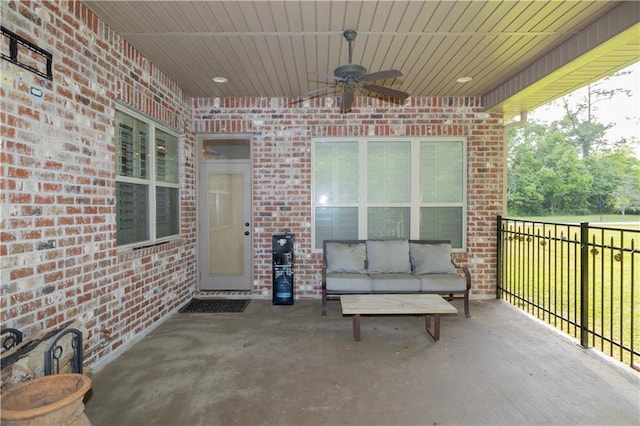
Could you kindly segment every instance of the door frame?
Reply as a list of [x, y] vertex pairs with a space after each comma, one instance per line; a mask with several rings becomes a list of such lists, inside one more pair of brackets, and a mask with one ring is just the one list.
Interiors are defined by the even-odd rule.
[[[253, 153], [251, 141], [254, 135], [251, 133], [198, 133], [196, 136], [196, 159], [195, 163], [196, 171], [196, 183], [195, 187], [196, 197], [196, 245], [198, 249], [198, 254], [196, 257], [197, 279], [197, 291], [253, 291], [253, 278], [254, 274], [253, 237], [254, 221], [253, 206], [253, 169], [252, 165]], [[251, 233], [248, 237], [249, 263], [248, 270], [249, 287], [245, 290], [231, 289], [227, 290], [221, 289], [217, 290], [203, 289], [203, 269], [208, 266], [202, 264], [200, 253], [206, 248], [207, 242], [202, 240], [201, 235], [201, 228], [203, 225], [205, 214], [203, 210], [201, 196], [201, 184], [203, 164], [213, 165], [217, 164], [223, 168], [226, 166], [239, 165], [248, 166], [249, 192], [244, 196], [249, 198], [245, 201], [249, 206], [249, 221], [251, 225], [247, 230]], [[204, 149], [203, 145], [204, 141], [213, 139], [224, 140], [247, 140], [249, 143], [249, 158], [245, 159], [224, 159], [206, 160], [203, 155]]]

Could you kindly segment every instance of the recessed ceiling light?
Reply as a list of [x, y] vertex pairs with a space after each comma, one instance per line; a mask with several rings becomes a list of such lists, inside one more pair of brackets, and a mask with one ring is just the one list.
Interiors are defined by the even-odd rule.
[[472, 79], [472, 77], [468, 76], [462, 76], [464, 77], [459, 77], [456, 81], [459, 83], [466, 83], [471, 81]]
[[225, 83], [229, 80], [225, 77], [221, 76], [216, 76], [215, 78], [214, 76], [212, 80], [216, 83], [221, 83], [219, 84]]

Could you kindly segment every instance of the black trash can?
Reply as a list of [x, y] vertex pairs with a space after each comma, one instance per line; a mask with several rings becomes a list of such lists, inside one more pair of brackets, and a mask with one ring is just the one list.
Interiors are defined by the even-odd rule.
[[294, 237], [292, 233], [283, 233], [272, 235], [272, 256], [273, 260], [272, 283], [272, 303], [275, 305], [292, 305], [294, 302], [294, 275], [293, 270], [294, 256], [293, 249]]

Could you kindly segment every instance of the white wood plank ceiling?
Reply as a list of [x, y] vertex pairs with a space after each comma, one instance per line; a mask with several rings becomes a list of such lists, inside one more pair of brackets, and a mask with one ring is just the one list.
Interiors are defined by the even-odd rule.
[[[633, 2], [599, 1], [326, 1], [300, 0], [274, 1], [116, 1], [88, 0], [84, 3], [118, 33], [173, 79], [192, 97], [295, 97], [331, 82], [315, 73], [332, 74], [335, 68], [348, 62], [348, 44], [342, 36], [345, 29], [358, 31], [353, 50], [353, 62], [365, 66], [369, 72], [398, 68], [405, 76], [374, 83], [408, 92], [413, 96], [486, 96], [488, 109], [504, 111], [507, 116], [537, 106], [640, 59], [640, 5]], [[213, 83], [212, 78], [218, 76], [229, 78], [226, 84]], [[471, 76], [472, 80], [464, 85], [455, 81], [461, 76]], [[526, 91], [536, 82], [545, 86]], [[554, 79], [551, 74], [563, 71]]]

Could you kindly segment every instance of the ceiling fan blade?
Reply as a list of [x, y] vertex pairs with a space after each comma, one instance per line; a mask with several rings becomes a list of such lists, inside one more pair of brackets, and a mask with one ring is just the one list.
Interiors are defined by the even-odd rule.
[[368, 84], [363, 87], [363, 89], [367, 90], [389, 97], [403, 100], [409, 97], [410, 95], [409, 93], [390, 88], [382, 86], [372, 84]]
[[353, 89], [346, 89], [344, 90], [342, 98], [340, 108], [341, 113], [346, 113], [350, 111], [351, 111], [354, 98], [354, 94]]
[[311, 73], [321, 77], [322, 77], [328, 80], [331, 80], [344, 81], [344, 78], [343, 78], [328, 74], [319, 72], [315, 72], [317, 73]]
[[301, 94], [296, 97], [301, 99], [309, 97], [323, 92], [328, 91], [335, 89], [335, 86], [326, 86], [328, 87], [324, 87], [308, 91]]
[[402, 77], [403, 75], [401, 71], [392, 69], [390, 70], [385, 70], [367, 74], [360, 77], [359, 81], [369, 82], [377, 80], [385, 79], [389, 78]]
[[335, 93], [338, 87], [336, 83], [336, 85], [331, 85], [308, 91], [297, 96], [296, 96], [295, 100], [290, 101], [288, 105], [293, 105], [298, 104], [306, 100], [314, 98], [320, 96], [327, 96]]

